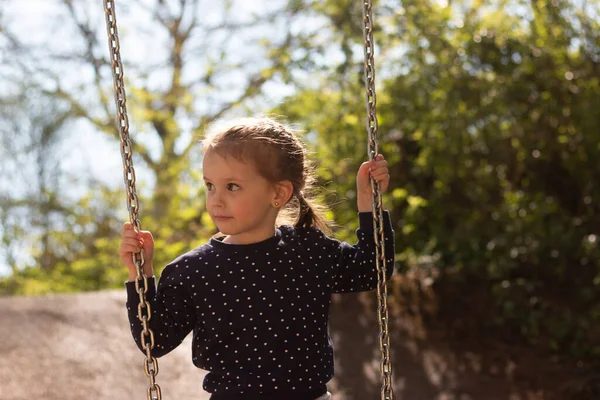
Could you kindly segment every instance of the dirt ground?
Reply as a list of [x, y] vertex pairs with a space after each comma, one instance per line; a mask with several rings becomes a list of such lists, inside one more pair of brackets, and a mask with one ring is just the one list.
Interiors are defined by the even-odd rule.
[[[108, 400], [146, 399], [147, 379], [143, 371], [143, 357], [131, 339], [124, 307], [125, 292], [121, 290], [67, 295], [0, 298], [0, 400], [79, 400], [83, 399]], [[425, 330], [419, 317], [412, 311], [407, 302], [390, 308], [394, 377], [394, 400], [564, 400], [552, 393], [559, 380], [560, 369], [541, 362], [534, 366], [507, 354], [497, 358], [479, 354], [462, 345], [459, 352], [443, 341], [443, 335]], [[336, 349], [336, 377], [328, 384], [336, 400], [380, 399], [379, 353], [373, 294], [336, 296], [332, 310], [331, 333]], [[191, 400], [206, 400], [209, 396], [200, 388], [204, 373], [192, 365], [190, 354], [191, 339], [189, 337], [178, 349], [159, 360], [160, 371], [157, 377], [164, 399]], [[540, 374], [546, 374], [545, 379], [535, 379]], [[540, 364], [546, 366], [536, 371]]]

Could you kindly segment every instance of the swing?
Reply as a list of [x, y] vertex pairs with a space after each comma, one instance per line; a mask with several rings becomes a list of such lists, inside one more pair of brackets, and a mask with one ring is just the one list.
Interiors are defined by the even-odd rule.
[[[132, 157], [132, 144], [129, 134], [129, 124], [126, 106], [126, 96], [123, 78], [123, 67], [120, 55], [120, 46], [116, 21], [115, 0], [104, 0], [104, 6], [117, 113], [117, 119], [120, 137], [123, 168], [129, 218], [137, 232], [141, 230], [141, 224], [139, 218], [139, 203], [135, 184], [136, 180]], [[393, 400], [392, 377], [392, 370], [390, 354], [390, 341], [388, 328], [387, 289], [386, 275], [387, 261], [385, 257], [382, 198], [378, 183], [371, 177], [371, 185], [373, 200], [373, 218], [377, 273], [378, 277], [377, 292], [378, 303], [377, 314], [379, 326], [379, 347], [381, 352], [380, 371], [383, 383], [381, 390], [381, 400]], [[365, 79], [368, 144], [368, 156], [371, 161], [378, 153], [378, 141], [377, 136], [378, 124], [376, 108], [375, 73], [372, 4], [372, 0], [363, 0], [364, 75]], [[132, 254], [137, 273], [135, 287], [139, 296], [138, 317], [142, 324], [141, 343], [146, 355], [144, 370], [149, 380], [147, 391], [147, 400], [162, 400], [161, 388], [156, 382], [156, 376], [159, 371], [157, 359], [152, 356], [151, 351], [154, 346], [154, 335], [148, 324], [151, 318], [150, 303], [145, 299], [148, 288], [148, 278], [143, 272], [144, 259], [143, 252]]]

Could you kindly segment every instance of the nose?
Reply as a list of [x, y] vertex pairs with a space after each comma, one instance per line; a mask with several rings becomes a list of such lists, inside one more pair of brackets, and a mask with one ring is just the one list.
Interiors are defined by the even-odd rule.
[[212, 207], [212, 208], [217, 207], [219, 208], [223, 206], [223, 202], [222, 197], [216, 190], [208, 193], [207, 200], [207, 205]]

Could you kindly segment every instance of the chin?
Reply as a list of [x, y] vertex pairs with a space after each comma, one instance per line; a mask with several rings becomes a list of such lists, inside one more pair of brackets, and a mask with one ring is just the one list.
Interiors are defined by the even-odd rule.
[[221, 227], [217, 225], [217, 229], [218, 229], [220, 233], [227, 235], [235, 235], [236, 233], [234, 229], [229, 228], [225, 227]]

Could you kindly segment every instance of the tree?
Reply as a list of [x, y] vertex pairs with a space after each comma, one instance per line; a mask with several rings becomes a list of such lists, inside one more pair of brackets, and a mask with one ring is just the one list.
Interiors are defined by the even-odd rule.
[[[185, 0], [178, 3], [161, 1], [151, 2], [136, 1], [122, 11], [122, 37], [126, 43], [129, 16], [144, 16], [148, 24], [161, 33], [141, 34], [150, 41], [162, 36], [163, 40], [157, 46], [164, 51], [153, 60], [135, 63], [123, 49], [133, 124], [138, 127], [138, 137], [148, 140], [136, 140], [133, 151], [144, 161], [144, 167], [151, 170], [156, 179], [153, 189], [151, 213], [160, 222], [169, 215], [169, 210], [179, 205], [173, 204], [172, 193], [177, 192], [187, 183], [197, 184], [196, 176], [190, 176], [190, 156], [196, 147], [195, 137], [201, 134], [208, 123], [225, 115], [260, 94], [264, 85], [278, 76], [289, 62], [288, 51], [294, 40], [289, 21], [295, 14], [296, 10], [275, 10], [249, 16], [234, 14], [234, 1], [211, 4], [212, 18], [200, 18], [207, 11], [206, 5], [198, 0]], [[77, 8], [71, 1], [64, 1], [65, 6], [80, 35], [79, 51], [84, 57], [76, 57], [92, 68], [94, 77], [93, 88], [97, 101], [90, 106], [82, 103], [78, 95], [61, 87], [58, 81], [55, 89], [51, 93], [68, 101], [80, 116], [111, 137], [115, 137], [116, 132], [108, 87], [107, 65], [104, 35], [98, 35], [99, 26], [88, 19], [83, 8]], [[278, 32], [277, 39], [266, 37], [262, 39], [268, 49], [251, 44], [256, 53], [250, 60], [244, 52], [243, 39], [247, 32], [257, 32], [268, 23], [280, 28], [287, 27], [286, 31]], [[144, 141], [153, 141], [159, 145], [160, 153], [156, 156]], [[201, 207], [197, 207], [196, 216], [190, 216], [190, 221], [201, 217]], [[157, 82], [159, 73], [164, 78]]]
[[[64, 206], [60, 200], [60, 146], [63, 139], [60, 134], [61, 127], [69, 117], [69, 110], [61, 110], [58, 103], [50, 102], [43, 97], [35, 97], [36, 93], [31, 89], [24, 89], [19, 96], [4, 99], [1, 114], [4, 124], [0, 129], [3, 145], [3, 157], [6, 161], [2, 166], [5, 178], [2, 190], [4, 239], [8, 250], [13, 247], [9, 232], [15, 233], [20, 230], [17, 226], [23, 227], [29, 225], [21, 219], [29, 219], [31, 230], [39, 230], [39, 257], [36, 262], [43, 269], [52, 268], [50, 237], [55, 213], [64, 213]], [[11, 267], [15, 270], [15, 255], [11, 254], [8, 258], [12, 260]], [[9, 213], [19, 217], [13, 220], [9, 217]], [[39, 113], [33, 110], [44, 110]], [[18, 235], [12, 235], [16, 239]]]
[[[229, 1], [209, 3], [198, 0], [162, 1], [137, 1], [124, 3], [117, 2], [122, 53], [127, 89], [130, 120], [133, 130], [134, 150], [137, 168], [149, 173], [151, 182], [140, 182], [144, 228], [158, 233], [158, 242], [170, 249], [157, 256], [157, 265], [163, 265], [183, 249], [188, 249], [211, 234], [214, 228], [205, 210], [197, 165], [198, 160], [196, 139], [210, 122], [222, 117], [249, 111], [259, 103], [272, 103], [272, 94], [264, 95], [264, 87], [269, 84], [282, 85], [291, 79], [289, 73], [292, 65], [302, 65], [305, 57], [292, 54], [292, 50], [313, 33], [305, 30], [296, 33], [299, 24], [292, 21], [302, 10], [299, 4], [282, 2], [245, 13], [246, 3]], [[102, 8], [89, 8], [86, 4], [63, 0], [40, 22], [57, 40], [36, 40], [35, 36], [22, 36], [16, 20], [8, 20], [16, 13], [8, 13], [2, 22], [1, 45], [15, 55], [0, 73], [5, 80], [21, 79], [25, 76], [47, 96], [69, 107], [69, 118], [85, 122], [87, 126], [113, 141], [118, 139], [112, 102], [112, 80]], [[19, 2], [11, 2], [9, 6], [17, 7]], [[88, 196], [84, 196], [79, 204], [84, 204]]]

